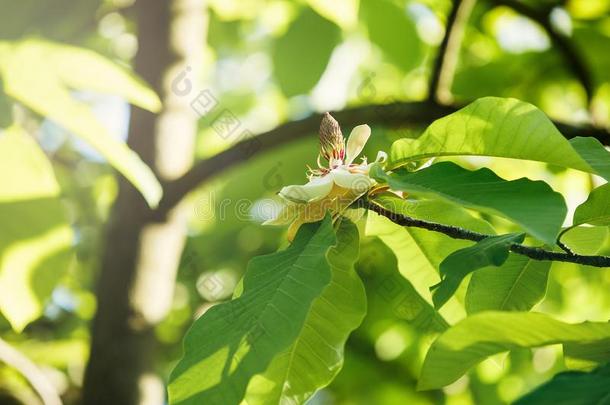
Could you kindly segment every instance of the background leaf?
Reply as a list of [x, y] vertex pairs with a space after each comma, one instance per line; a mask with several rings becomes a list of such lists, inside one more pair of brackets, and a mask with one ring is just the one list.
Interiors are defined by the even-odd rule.
[[453, 252], [440, 264], [439, 269], [442, 278], [441, 282], [431, 288], [433, 291], [433, 301], [436, 308], [441, 307], [455, 292], [464, 278], [469, 274], [474, 271], [491, 265], [496, 267], [500, 266], [505, 262], [509, 255], [509, 248], [514, 243], [519, 243], [523, 242], [525, 234], [508, 234], [496, 236], [486, 238], [472, 246]]
[[72, 256], [71, 249], [73, 234], [67, 220], [66, 214], [59, 198], [60, 189], [55, 178], [52, 166], [38, 146], [30, 137], [14, 127], [0, 135], [0, 221], [2, 228], [0, 235], [0, 310], [9, 321], [14, 330], [20, 332], [29, 323], [41, 315], [46, 301], [57, 283], [66, 272]]
[[340, 30], [335, 24], [322, 17], [311, 9], [306, 7], [292, 24], [284, 35], [277, 40], [272, 56], [273, 60], [275, 76], [285, 95], [289, 97], [305, 93], [312, 89], [321, 77], [328, 63], [332, 52], [340, 37]]
[[25, 105], [37, 113], [54, 121], [81, 138], [91, 145], [106, 158], [108, 162], [136, 186], [151, 206], [156, 206], [162, 195], [161, 186], [148, 166], [120, 140], [113, 137], [96, 118], [91, 110], [85, 103], [78, 101], [70, 94], [70, 90], [85, 89], [100, 91], [104, 90], [123, 97], [142, 108], [158, 111], [160, 107], [160, 102], [156, 95], [131, 74], [91, 51], [65, 45], [61, 45], [41, 40], [29, 39], [20, 42], [12, 43], [0, 42], [0, 74], [3, 76], [6, 94]]
[[367, 28], [370, 40], [379, 47], [389, 60], [406, 72], [410, 70], [419, 64], [423, 55], [422, 48], [413, 20], [408, 15], [405, 9], [398, 6], [393, 2], [386, 0], [361, 0], [360, 7], [360, 16]]
[[573, 342], [588, 343], [610, 338], [610, 323], [585, 322], [580, 324], [570, 324], [559, 321], [541, 313], [501, 312], [490, 311], [471, 316], [449, 329], [437, 338], [430, 348], [424, 362], [418, 387], [422, 389], [440, 388], [453, 382], [482, 360], [491, 355], [518, 348], [529, 348], [561, 343], [569, 343]]
[[545, 182], [533, 181], [524, 178], [512, 181], [503, 180], [490, 170], [486, 168], [470, 171], [450, 162], [441, 162], [415, 172], [402, 172], [387, 175], [378, 165], [371, 168], [371, 176], [382, 182], [386, 182], [392, 190], [403, 191], [430, 198], [440, 197], [466, 207], [501, 216], [513, 221], [534, 236], [553, 245], [568, 211], [562, 196], [551, 189]]
[[248, 387], [246, 402], [250, 405], [280, 403], [305, 403], [315, 391], [329, 384], [340, 370], [343, 363], [344, 345], [350, 333], [359, 326], [366, 312], [366, 298], [363, 284], [354, 269], [354, 264], [358, 257], [359, 245], [358, 230], [354, 224], [344, 219], [336, 231], [338, 244], [328, 252], [328, 260], [331, 266], [331, 281], [313, 302], [299, 334], [290, 346], [275, 357], [264, 374], [254, 377]]
[[293, 244], [285, 250], [269, 255], [257, 257], [250, 262], [243, 281], [243, 294], [232, 301], [214, 306], [195, 322], [184, 339], [184, 356], [171, 373], [169, 391], [171, 404], [195, 404], [208, 403], [239, 404], [243, 398], [250, 378], [266, 370], [275, 356], [295, 342], [306, 320], [312, 304], [331, 280], [331, 273], [326, 254], [336, 241], [330, 218], [328, 216], [323, 222], [303, 225], [299, 231]]

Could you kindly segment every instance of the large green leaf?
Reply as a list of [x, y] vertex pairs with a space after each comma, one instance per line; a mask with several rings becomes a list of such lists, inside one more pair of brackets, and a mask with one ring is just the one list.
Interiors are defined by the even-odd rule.
[[[392, 145], [388, 168], [395, 168], [410, 162], [438, 156], [477, 155], [510, 158], [537, 161], [597, 174], [604, 177], [608, 175], [600, 166], [594, 167], [586, 162], [599, 154], [600, 150], [588, 144], [576, 151], [572, 144], [566, 140], [544, 113], [531, 104], [509, 98], [485, 97], [475, 101], [464, 108], [432, 123], [418, 139], [400, 139]], [[590, 149], [595, 149], [595, 154], [589, 153], [583, 154]]]
[[250, 262], [243, 281], [243, 294], [232, 301], [214, 306], [195, 322], [185, 337], [184, 344], [184, 356], [172, 372], [170, 379], [169, 392], [171, 404], [238, 404], [242, 401], [251, 378], [265, 371], [277, 354], [281, 353], [294, 343], [307, 319], [312, 304], [322, 293], [331, 280], [331, 272], [327, 254], [337, 240], [329, 216], [323, 222], [302, 225], [292, 245], [286, 249], [270, 255], [256, 257]]
[[579, 324], [570, 324], [559, 321], [540, 313], [506, 312], [489, 311], [477, 314], [467, 318], [440, 335], [431, 346], [424, 361], [418, 387], [422, 389], [433, 389], [442, 387], [455, 381], [476, 364], [491, 355], [518, 348], [529, 348], [561, 343], [589, 343], [610, 338], [610, 323], [601, 323], [587, 322]]
[[306, 93], [314, 87], [321, 77], [329, 61], [332, 51], [339, 40], [340, 30], [335, 24], [322, 17], [310, 8], [306, 7], [292, 24], [284, 35], [277, 40], [273, 53], [274, 73], [285, 95], [290, 96]]
[[285, 350], [276, 356], [264, 374], [256, 376], [249, 384], [246, 399], [247, 405], [285, 403], [304, 403], [316, 390], [329, 384], [340, 370], [343, 363], [343, 349], [348, 336], [361, 322], [366, 312], [366, 295], [361, 281], [354, 269], [354, 262], [358, 259], [359, 242], [357, 226], [348, 221], [343, 221], [337, 230], [337, 246], [328, 253], [328, 260], [331, 266], [331, 282], [314, 301], [296, 340]]
[[504, 264], [498, 268], [486, 268], [476, 271], [472, 276], [468, 285], [465, 303], [467, 312], [471, 314], [487, 310], [514, 311], [528, 311], [544, 297], [546, 289], [551, 262], [547, 261], [537, 261], [521, 255], [511, 254]]
[[389, 60], [405, 71], [409, 71], [420, 63], [422, 56], [422, 44], [419, 38], [413, 21], [407, 14], [405, 9], [400, 7], [392, 1], [384, 0], [361, 0], [360, 9], [360, 18], [366, 26], [370, 40], [380, 48]]
[[414, 172], [401, 171], [394, 174], [387, 174], [377, 165], [371, 169], [371, 175], [378, 180], [386, 183], [394, 190], [407, 192], [426, 197], [439, 197], [467, 207], [502, 216], [518, 224], [532, 235], [553, 245], [560, 230], [567, 212], [565, 203], [561, 195], [555, 192], [543, 181], [534, 181], [524, 178], [512, 181], [507, 181], [499, 177], [486, 167], [475, 171], [470, 171], [450, 162], [441, 162], [424, 169]]
[[576, 137], [570, 140], [570, 143], [574, 149], [578, 152], [594, 171], [594, 172], [607, 180], [610, 180], [610, 153], [597, 139], [590, 137]]
[[398, 260], [395, 253], [376, 236], [363, 242], [362, 251], [358, 265], [359, 272], [364, 278], [368, 301], [367, 316], [376, 320], [383, 319], [404, 321], [416, 329], [425, 333], [430, 332], [442, 332], [448, 327], [448, 323], [434, 308], [430, 303], [420, 296], [413, 286], [399, 271]]
[[5, 93], [30, 108], [37, 113], [54, 121], [83, 139], [91, 145], [107, 159], [109, 163], [113, 166], [138, 188], [151, 206], [156, 206], [161, 197], [162, 189], [150, 168], [123, 142], [109, 134], [107, 128], [100, 123], [91, 110], [85, 103], [78, 101], [70, 94], [70, 90], [88, 90], [110, 93], [121, 96], [138, 106], [156, 112], [161, 108], [160, 102], [156, 95], [140, 81], [125, 70], [112, 63], [94, 52], [70, 46], [57, 44], [37, 39], [30, 39], [14, 43], [0, 42], [0, 73], [3, 77]]
[[[402, 227], [385, 218], [370, 212], [367, 227], [367, 235], [376, 236], [393, 251], [397, 258], [399, 271], [413, 286], [417, 292], [427, 303], [432, 304], [432, 296], [428, 288], [440, 281], [438, 269], [443, 259], [456, 250], [469, 246], [471, 242], [454, 239], [442, 234], [416, 228]], [[371, 202], [379, 205], [390, 211], [420, 219], [425, 219], [441, 223], [450, 224], [483, 233], [494, 233], [493, 228], [485, 221], [475, 218], [465, 210], [448, 202], [428, 200], [404, 200], [391, 195], [377, 195]], [[461, 318], [465, 315], [463, 308], [453, 297], [441, 310], [442, 315], [451, 323]]]
[[441, 282], [431, 288], [433, 291], [433, 299], [434, 305], [438, 308], [445, 304], [450, 297], [455, 293], [463, 279], [469, 274], [479, 269], [489, 266], [494, 266], [499, 267], [506, 261], [509, 255], [509, 249], [512, 244], [523, 242], [525, 234], [505, 234], [507, 235], [492, 236], [484, 239], [471, 246], [456, 251], [447, 256], [440, 265], [439, 270], [442, 278]]
[[573, 371], [560, 373], [555, 376], [548, 382], [537, 388], [515, 402], [514, 405], [601, 405], [610, 403], [610, 365], [606, 365], [588, 373]]
[[575, 225], [588, 224], [602, 226], [606, 226], [610, 225], [610, 182], [593, 190], [585, 202], [575, 209], [573, 224]]
[[71, 259], [71, 247], [73, 235], [67, 221], [66, 214], [59, 199], [60, 190], [49, 161], [33, 140], [15, 127], [0, 136], [0, 222], [2, 229], [0, 233], [0, 310], [16, 331], [21, 331], [27, 324], [41, 315], [45, 303], [57, 283], [67, 270]]

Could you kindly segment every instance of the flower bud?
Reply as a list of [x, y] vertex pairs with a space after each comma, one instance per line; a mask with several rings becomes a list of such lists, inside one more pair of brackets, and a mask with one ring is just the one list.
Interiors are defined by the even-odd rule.
[[330, 162], [337, 161], [335, 160], [343, 161], [345, 154], [345, 142], [338, 122], [327, 112], [323, 115], [319, 131], [320, 139], [320, 154]]

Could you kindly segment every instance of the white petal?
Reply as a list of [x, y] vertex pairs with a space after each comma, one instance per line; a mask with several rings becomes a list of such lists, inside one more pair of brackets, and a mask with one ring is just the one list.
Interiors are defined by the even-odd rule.
[[343, 169], [336, 169], [331, 171], [330, 175], [332, 176], [335, 183], [336, 184], [341, 187], [354, 190], [358, 192], [363, 193], [369, 189], [374, 183], [372, 179], [368, 175], [359, 173], [351, 173], [347, 170]]
[[291, 202], [287, 202], [286, 204], [275, 212], [274, 212], [272, 217], [263, 222], [262, 225], [286, 225], [291, 223], [296, 217], [298, 213], [298, 209], [299, 205]]
[[347, 142], [346, 155], [346, 160], [345, 164], [347, 165], [351, 164], [354, 160], [361, 152], [369, 138], [371, 133], [371, 129], [368, 125], [364, 124], [355, 127], [352, 131], [349, 137]]
[[333, 185], [333, 180], [331, 176], [327, 175], [326, 176], [313, 178], [306, 185], [292, 185], [283, 187], [279, 193], [281, 197], [289, 201], [300, 203], [307, 203], [321, 199], [328, 195], [332, 189]]

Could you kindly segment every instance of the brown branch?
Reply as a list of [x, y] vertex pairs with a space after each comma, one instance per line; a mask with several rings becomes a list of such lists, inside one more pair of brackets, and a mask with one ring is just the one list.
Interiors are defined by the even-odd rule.
[[446, 29], [444, 37], [439, 47], [438, 54], [431, 74], [428, 100], [446, 103], [452, 102], [451, 89], [454, 75], [459, 55], [460, 46], [463, 38], [465, 27], [476, 0], [454, 0], [452, 9], [448, 17]]
[[[238, 165], [257, 155], [311, 135], [317, 131], [321, 118], [321, 114], [315, 114], [307, 118], [284, 124], [270, 131], [240, 142], [228, 149], [210, 158], [200, 161], [189, 171], [181, 177], [164, 185], [164, 197], [154, 215], [156, 219], [161, 218], [187, 194], [204, 182], [223, 171]], [[348, 127], [364, 123], [373, 125], [378, 124], [391, 127], [428, 124], [434, 120], [456, 111], [459, 107], [442, 106], [434, 102], [421, 102], [395, 103], [384, 105], [369, 105], [333, 112], [333, 116], [344, 125]], [[605, 145], [610, 145], [610, 133], [604, 130], [591, 127], [579, 127], [555, 122], [556, 126], [567, 139], [577, 136], [588, 136], [596, 138]]]
[[[391, 221], [401, 226], [422, 228], [427, 230], [444, 234], [452, 238], [473, 241], [477, 242], [493, 235], [479, 233], [455, 226], [436, 223], [414, 218], [393, 212], [373, 203], [367, 202], [366, 208], [387, 218]], [[510, 250], [515, 253], [540, 261], [556, 261], [567, 262], [596, 267], [610, 267], [610, 257], [606, 256], [592, 256], [558, 252], [551, 251], [540, 248], [527, 246], [520, 244], [512, 244]]]
[[563, 56], [573, 73], [581, 83], [586, 93], [589, 103], [594, 95], [594, 86], [591, 78], [591, 74], [588, 68], [583, 61], [577, 49], [566, 36], [553, 27], [550, 20], [550, 9], [541, 10], [533, 8], [517, 0], [492, 0], [491, 3], [508, 7], [512, 9], [516, 12], [540, 24], [546, 32], [558, 50]]

